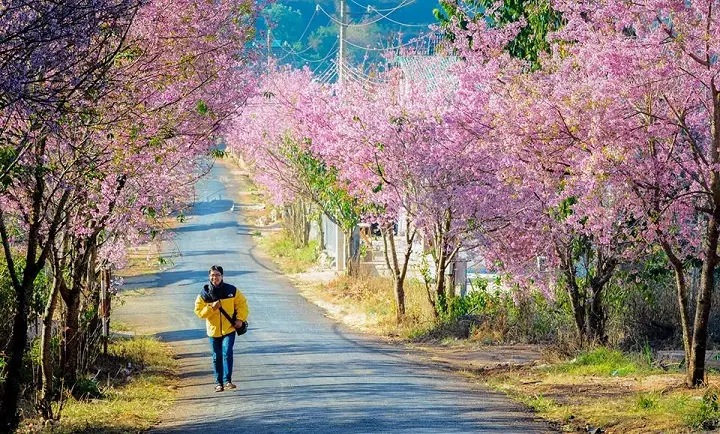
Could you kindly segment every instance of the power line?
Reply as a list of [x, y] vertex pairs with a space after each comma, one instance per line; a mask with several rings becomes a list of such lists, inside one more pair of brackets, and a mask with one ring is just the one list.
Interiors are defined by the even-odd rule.
[[359, 49], [367, 51], [372, 51], [376, 52], [383, 51], [390, 51], [416, 44], [422, 40], [430, 36], [434, 36], [436, 33], [428, 33], [419, 37], [402, 44], [390, 47], [381, 48], [363, 47], [359, 45], [353, 43], [349, 41], [346, 41], [347, 44]]
[[336, 40], [336, 41], [331, 48], [330, 47], [329, 53], [326, 57], [322, 59], [322, 62], [318, 64], [312, 72], [314, 76], [315, 73], [320, 67], [323, 63], [333, 55], [337, 53], [337, 50], [333, 51], [333, 49], [337, 46], [338, 42], [338, 40]]
[[400, 8], [400, 6], [394, 9], [391, 9], [387, 14], [383, 14], [380, 10], [376, 9], [372, 6], [368, 6], [368, 11], [372, 10], [376, 12], [382, 18], [380, 19], [385, 19], [389, 21], [404, 27], [425, 27], [425, 28], [429, 27], [429, 24], [410, 24], [401, 22], [390, 18], [390, 14], [391, 14]]
[[[295, 51], [291, 46], [300, 43], [302, 47], [302, 41], [309, 29], [318, 12], [318, 8], [316, 8], [313, 14], [309, 20], [304, 30], [298, 40], [291, 45], [286, 41], [284, 41], [284, 44], [277, 46], [283, 50], [286, 54], [276, 60], [276, 62], [280, 62], [292, 55], [298, 57], [303, 60], [309, 62], [317, 62], [317, 60], [311, 60], [303, 58], [300, 54], [304, 53], [314, 48], [310, 46], [300, 51]], [[286, 44], [290, 49], [285, 49]], [[330, 51], [334, 48], [335, 44], [334, 44]], [[332, 21], [328, 20], [328, 24]]]
[[318, 12], [318, 11], [317, 7], [316, 9], [308, 22], [305, 29], [304, 30], [297, 42], [301, 42], [303, 38], [307, 32], [312, 22], [316, 16]]
[[[349, 23], [344, 24], [349, 27], [358, 27], [356, 28], [365, 27], [371, 25], [383, 20], [389, 20], [401, 25], [409, 27], [424, 26], [424, 25], [407, 24], [392, 20], [386, 17], [390, 14], [404, 6], [397, 6], [392, 9], [386, 14], [382, 14], [378, 12], [379, 18], [369, 21], [355, 24]], [[336, 18], [319, 5], [317, 5], [317, 9], [324, 13], [332, 21], [339, 25], [342, 25], [342, 22]]]
[[374, 6], [370, 5], [363, 5], [354, 0], [350, 0], [351, 2], [352, 3], [368, 11], [372, 8], [373, 9], [378, 12], [385, 12], [398, 10], [398, 9], [409, 5], [414, 3], [416, 1], [414, 0], [404, 0], [397, 6], [392, 8], [380, 9], [376, 9]]
[[346, 72], [352, 75], [355, 79], [357, 81], [374, 86], [380, 86], [386, 83], [382, 81], [375, 80], [371, 77], [364, 74], [356, 70], [345, 63], [343, 63], [342, 66]]
[[297, 57], [301, 60], [307, 63], [314, 63], [323, 62], [325, 61], [332, 56], [337, 52], [337, 50], [333, 51], [339, 42], [337, 40], [329, 50], [327, 55], [324, 58], [320, 59], [308, 59], [301, 56], [295, 56]]

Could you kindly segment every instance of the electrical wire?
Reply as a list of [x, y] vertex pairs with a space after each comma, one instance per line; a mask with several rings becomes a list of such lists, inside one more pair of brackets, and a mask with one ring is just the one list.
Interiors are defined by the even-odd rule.
[[[290, 55], [297, 55], [305, 52], [311, 49], [311, 46], [302, 51], [296, 52], [292, 49], [292, 45], [287, 44], [290, 46], [290, 50], [285, 49], [281, 44], [280, 48], [287, 53], [282, 57], [275, 61], [279, 62], [283, 60]], [[305, 36], [318, 12], [317, 7], [313, 14], [309, 20], [304, 30], [299, 38], [294, 44], [301, 43], [304, 37]]]
[[[365, 27], [376, 23], [383, 20], [387, 16], [379, 13], [380, 17], [376, 19], [367, 22], [354, 24], [352, 23], [343, 23], [332, 15], [326, 11], [318, 4], [316, 9], [321, 11], [332, 21], [339, 25], [344, 25], [348, 27], [358, 28], [359, 27]], [[393, 12], [401, 8], [397, 7], [392, 10]], [[388, 16], [391, 12], [389, 12]]]
[[352, 81], [366, 85], [368, 85], [375, 88], [383, 85], [385, 82], [376, 81], [366, 76], [362, 75], [358, 72], [343, 63], [342, 66], [342, 70], [346, 75], [350, 75], [352, 77], [349, 77]]
[[356, 76], [366, 81], [371, 82], [375, 84], [383, 84], [386, 82], [378, 80], [377, 80], [361, 71], [355, 68], [352, 68], [347, 62], [343, 62], [344, 67]]
[[353, 43], [347, 40], [345, 42], [349, 45], [354, 47], [360, 49], [367, 51], [372, 51], [376, 52], [381, 51], [390, 51], [409, 46], [415, 44], [419, 42], [423, 39], [434, 35], [434, 33], [428, 33], [424, 35], [409, 41], [406, 43], [391, 47], [379, 48], [363, 47], [359, 45]]
[[337, 50], [333, 51], [338, 44], [338, 43], [337, 39], [336, 41], [333, 45], [329, 50], [327, 55], [324, 58], [320, 59], [312, 60], [314, 59], [308, 59], [301, 56], [295, 56], [297, 57], [301, 60], [307, 63], [315, 63], [322, 62], [326, 60], [337, 53]]
[[390, 14], [392, 14], [396, 9], [392, 10], [386, 14], [384, 14], [379, 10], [372, 7], [368, 7], [372, 9], [367, 9], [377, 12], [378, 15], [380, 15], [381, 19], [385, 19], [389, 21], [404, 27], [421, 27], [428, 28], [431, 24], [410, 24], [401, 22], [390, 18]]
[[363, 5], [354, 0], [350, 0], [350, 2], [366, 10], [370, 10], [371, 8], [376, 11], [381, 12], [393, 11], [398, 9], [409, 5], [414, 3], [416, 1], [414, 0], [404, 0], [397, 6], [392, 8], [380, 9], [376, 9], [374, 6], [370, 5]]
[[316, 16], [318, 12], [317, 7], [316, 9], [308, 22], [306, 26], [306, 27], [296, 43], [299, 42], [301, 42], [308, 30], [312, 22]]
[[324, 57], [321, 61], [315, 68], [313, 71], [313, 75], [317, 71], [322, 64], [333, 55], [337, 54], [338, 50], [334, 50], [334, 49], [337, 45], [339, 41], [340, 40], [336, 40], [336, 41], [333, 45], [328, 52], [329, 54]]

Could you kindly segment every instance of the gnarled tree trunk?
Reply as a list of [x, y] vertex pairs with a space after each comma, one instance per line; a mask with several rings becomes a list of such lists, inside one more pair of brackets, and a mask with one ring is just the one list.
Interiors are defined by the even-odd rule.
[[393, 290], [396, 307], [396, 320], [399, 324], [403, 319], [406, 313], [405, 298], [405, 291], [404, 284], [407, 273], [408, 266], [412, 250], [412, 246], [416, 233], [416, 229], [411, 229], [408, 224], [405, 235], [407, 244], [402, 262], [399, 261], [396, 248], [393, 225], [386, 226], [381, 229], [384, 245], [384, 251], [387, 268], [391, 271], [393, 278]]

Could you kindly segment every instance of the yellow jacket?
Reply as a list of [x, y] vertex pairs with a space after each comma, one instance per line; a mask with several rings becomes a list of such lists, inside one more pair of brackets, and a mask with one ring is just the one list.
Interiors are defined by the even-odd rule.
[[[195, 301], [195, 314], [199, 317], [206, 320], [206, 329], [208, 337], [221, 337], [235, 332], [235, 328], [220, 311], [220, 309], [212, 310], [212, 301], [205, 301], [201, 295], [198, 295]], [[237, 319], [247, 321], [249, 311], [246, 298], [235, 286], [222, 282], [219, 288], [214, 288], [216, 298], [220, 299], [222, 308], [232, 317], [235, 312]], [[207, 292], [208, 288], [207, 284], [203, 291]]]

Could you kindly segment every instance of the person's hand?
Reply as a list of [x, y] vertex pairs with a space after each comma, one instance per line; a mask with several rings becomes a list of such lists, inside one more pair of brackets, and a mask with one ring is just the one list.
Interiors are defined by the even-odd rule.
[[237, 329], [237, 328], [241, 328], [243, 325], [243, 321], [241, 320], [236, 320], [234, 327]]
[[221, 305], [221, 303], [219, 299], [211, 304], [212, 309], [214, 310], [218, 310]]

